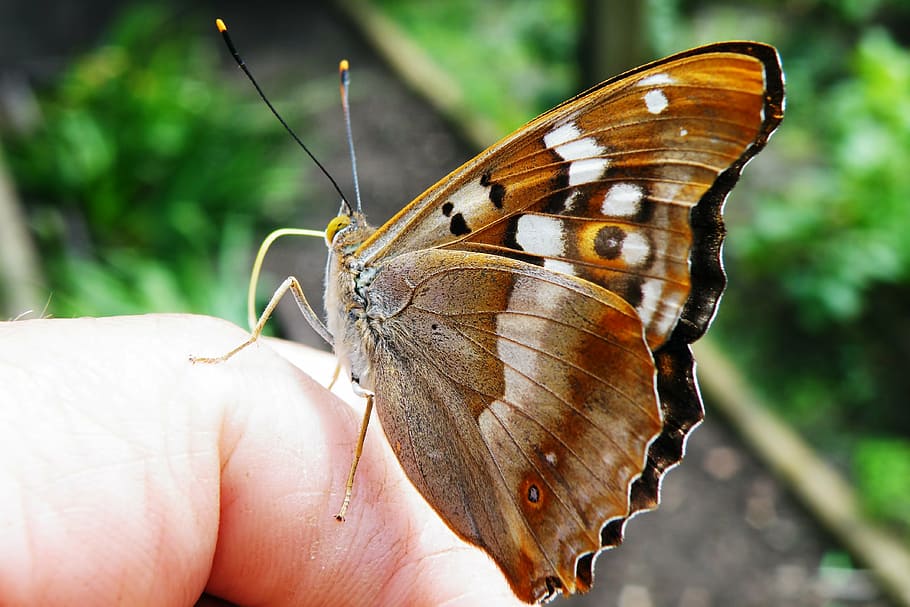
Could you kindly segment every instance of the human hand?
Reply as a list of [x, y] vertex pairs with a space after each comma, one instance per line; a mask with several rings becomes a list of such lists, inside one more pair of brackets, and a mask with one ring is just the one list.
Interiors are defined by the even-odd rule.
[[[191, 605], [204, 593], [232, 603], [270, 605], [434, 605], [519, 605], [498, 569], [485, 554], [459, 540], [423, 500], [403, 474], [373, 417], [355, 481], [353, 499], [346, 522], [335, 521], [362, 415], [305, 374], [327, 381], [335, 362], [330, 356], [286, 341], [261, 340], [221, 365], [191, 364], [189, 355], [218, 356], [247, 338], [237, 326], [205, 316], [147, 315], [128, 317], [0, 322], [0, 596], [3, 604]], [[351, 394], [350, 402], [362, 412], [363, 402]]]

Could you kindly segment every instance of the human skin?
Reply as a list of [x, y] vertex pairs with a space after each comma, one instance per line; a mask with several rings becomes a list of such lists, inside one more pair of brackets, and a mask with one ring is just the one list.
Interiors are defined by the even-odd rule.
[[518, 605], [501, 573], [485, 554], [458, 539], [413, 489], [385, 441], [375, 415], [368, 432], [346, 521], [336, 522], [364, 404], [344, 386], [347, 402], [319, 385], [329, 380], [335, 363], [329, 355], [281, 340], [261, 340], [223, 364], [192, 364], [188, 357], [220, 355], [247, 338], [246, 331], [210, 316], [146, 315], [127, 317], [0, 322], [0, 604], [189, 605], [214, 598], [241, 605]]

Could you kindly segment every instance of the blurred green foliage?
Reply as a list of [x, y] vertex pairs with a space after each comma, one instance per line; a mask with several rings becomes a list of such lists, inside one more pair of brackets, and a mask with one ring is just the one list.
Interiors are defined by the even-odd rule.
[[[770, 144], [771, 155], [751, 193], [734, 195], [734, 204], [751, 195], [749, 210], [733, 226], [726, 250], [731, 282], [716, 330], [727, 349], [779, 409], [815, 443], [850, 466], [871, 512], [910, 529], [906, 500], [895, 496], [910, 496], [910, 474], [894, 473], [910, 466], [910, 410], [906, 406], [910, 382], [906, 361], [910, 360], [910, 241], [906, 237], [910, 223], [910, 51], [898, 44], [875, 10], [861, 11], [850, 2], [833, 3], [838, 10], [822, 19], [811, 10], [801, 16], [779, 43], [788, 80], [788, 107], [784, 124]], [[876, 7], [892, 17], [901, 8], [905, 19], [910, 19], [910, 5], [882, 1]]]
[[734, 246], [762, 278], [773, 278], [797, 304], [800, 322], [812, 328], [858, 319], [877, 284], [900, 284], [910, 278], [910, 242], [905, 235], [910, 222], [910, 98], [910, 53], [896, 45], [885, 30], [874, 29], [863, 32], [855, 49], [848, 54], [844, 78], [823, 89], [794, 91], [788, 118], [799, 124], [781, 131], [782, 152], [800, 164], [800, 170], [788, 176], [786, 187], [757, 206], [749, 228]]
[[458, 80], [465, 93], [467, 103], [476, 112], [489, 118], [505, 132], [513, 130], [535, 114], [564, 100], [578, 76], [574, 59], [579, 13], [573, 2], [554, 2], [546, 0], [498, 1], [483, 3], [483, 11], [470, 2], [424, 2], [413, 0], [384, 0], [379, 3], [420, 45], [431, 53], [438, 65]]
[[43, 254], [49, 282], [53, 286], [48, 313], [58, 315], [142, 313], [150, 310], [206, 312], [243, 321], [243, 296], [256, 227], [275, 225], [272, 217], [300, 197], [299, 155], [291, 156], [287, 138], [260, 109], [244, 113], [244, 96], [229, 91], [219, 79], [214, 44], [205, 45], [181, 32], [164, 11], [149, 6], [129, 10], [97, 48], [75, 62], [52, 89], [39, 95], [42, 120], [33, 133], [6, 135], [7, 158], [23, 197], [28, 201], [29, 220]]
[[858, 485], [867, 507], [874, 515], [901, 523], [906, 528], [910, 528], [910, 491], [907, 486], [910, 481], [910, 444], [907, 440], [892, 439], [866, 439], [859, 441], [854, 453], [854, 466]]

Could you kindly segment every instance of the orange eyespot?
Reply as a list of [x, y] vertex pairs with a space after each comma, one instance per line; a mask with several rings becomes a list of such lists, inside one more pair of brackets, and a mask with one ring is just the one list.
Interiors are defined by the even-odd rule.
[[336, 234], [343, 229], [351, 224], [351, 217], [347, 215], [339, 215], [332, 219], [328, 224], [325, 230], [325, 238], [328, 245], [331, 245]]

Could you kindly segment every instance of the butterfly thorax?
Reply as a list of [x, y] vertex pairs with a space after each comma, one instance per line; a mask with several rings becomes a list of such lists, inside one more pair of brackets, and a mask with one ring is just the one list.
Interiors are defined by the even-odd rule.
[[369, 333], [369, 325], [366, 311], [368, 303], [368, 287], [375, 270], [365, 265], [356, 254], [359, 245], [375, 232], [375, 228], [366, 223], [364, 216], [360, 213], [355, 212], [350, 215], [340, 215], [331, 221], [326, 231], [329, 250], [329, 257], [326, 270], [325, 308], [328, 328], [334, 339], [334, 350], [340, 362], [350, 371], [352, 380], [368, 391], [373, 389], [370, 371], [370, 340], [365, 338]]

